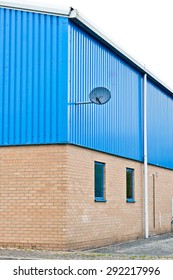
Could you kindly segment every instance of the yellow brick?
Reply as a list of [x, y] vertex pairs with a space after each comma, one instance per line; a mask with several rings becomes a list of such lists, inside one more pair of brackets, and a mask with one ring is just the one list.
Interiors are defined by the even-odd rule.
[[[1, 177], [0, 184], [0, 246], [62, 250], [63, 249], [88, 248], [107, 245], [116, 242], [142, 237], [144, 233], [144, 203], [143, 199], [144, 195], [143, 184], [143, 164], [138, 162], [75, 146], [69, 145], [39, 145], [41, 146], [0, 147], [0, 173]], [[173, 187], [172, 189], [173, 175], [173, 171], [153, 166], [149, 166], [148, 171], [149, 195], [149, 228], [150, 234], [157, 234], [171, 231]], [[106, 203], [98, 203], [94, 202], [94, 161], [105, 162], [105, 175], [106, 179], [105, 183]], [[132, 204], [126, 202], [126, 167], [130, 167], [135, 169], [135, 198], [136, 202]], [[158, 175], [155, 179], [156, 184], [155, 225], [154, 229], [153, 208], [153, 185], [152, 174], [156, 174], [158, 171]]]

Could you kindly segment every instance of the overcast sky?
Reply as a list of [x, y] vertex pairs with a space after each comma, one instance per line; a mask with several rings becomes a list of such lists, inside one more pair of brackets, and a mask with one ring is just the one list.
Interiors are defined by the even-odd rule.
[[[59, 5], [71, 6], [76, 8], [94, 24], [98, 27], [116, 43], [128, 53], [144, 65], [160, 79], [170, 87], [173, 89], [173, 0], [101, 0], [50, 0], [45, 2], [57, 3]], [[44, 2], [44, 0], [36, 0], [33, 2]]]

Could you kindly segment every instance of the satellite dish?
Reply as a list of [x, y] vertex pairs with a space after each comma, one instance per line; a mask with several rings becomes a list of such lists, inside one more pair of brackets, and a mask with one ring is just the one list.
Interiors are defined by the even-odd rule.
[[89, 95], [90, 101], [98, 105], [101, 105], [106, 103], [110, 100], [111, 96], [111, 94], [109, 90], [107, 88], [103, 87], [97, 87], [95, 88], [91, 91]]

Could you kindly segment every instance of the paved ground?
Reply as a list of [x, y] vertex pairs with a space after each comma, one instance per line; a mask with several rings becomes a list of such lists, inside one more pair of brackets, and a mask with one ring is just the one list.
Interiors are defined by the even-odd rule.
[[163, 234], [165, 235], [153, 236], [146, 240], [139, 240], [118, 244], [96, 249], [84, 251], [62, 252], [57, 252], [36, 250], [32, 250], [10, 249], [0, 248], [0, 259], [59, 259], [63, 260], [64, 259], [89, 259], [87, 260], [94, 259], [126, 259], [173, 259], [173, 233]]
[[137, 256], [138, 257], [144, 257], [149, 256], [150, 258], [155, 257], [161, 258], [164, 257], [169, 257], [173, 259], [173, 233], [169, 233], [169, 234], [160, 235], [151, 237], [150, 238], [146, 240], [146, 239], [134, 241], [118, 244], [113, 245], [98, 249], [92, 250], [92, 252], [104, 254], [104, 253], [108, 254], [112, 254], [117, 256], [119, 255], [123, 255], [127, 257]]

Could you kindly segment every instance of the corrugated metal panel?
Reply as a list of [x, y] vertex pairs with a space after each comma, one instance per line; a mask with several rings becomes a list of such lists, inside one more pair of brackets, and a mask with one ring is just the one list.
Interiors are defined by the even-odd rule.
[[0, 8], [0, 145], [28, 144], [53, 143], [65, 141], [67, 137], [67, 86], [68, 63], [67, 59], [68, 49], [68, 19], [28, 12], [18, 11]]
[[148, 117], [147, 119], [148, 125], [148, 159], [149, 163], [169, 168], [173, 168], [173, 99], [151, 82], [149, 80], [147, 91], [148, 89], [147, 101], [148, 99], [147, 105], [148, 109], [147, 113]]
[[[72, 143], [98, 150], [138, 160], [142, 160], [143, 153], [142, 134], [142, 92], [143, 78], [138, 72], [128, 65], [85, 32], [80, 29], [75, 24], [71, 23], [70, 28], [70, 67], [70, 76], [69, 105], [69, 119], [70, 123], [69, 136], [69, 141]], [[79, 102], [88, 101], [88, 96], [92, 88], [103, 86], [109, 89], [112, 95], [111, 99], [106, 105], [74, 105], [75, 102]]]

